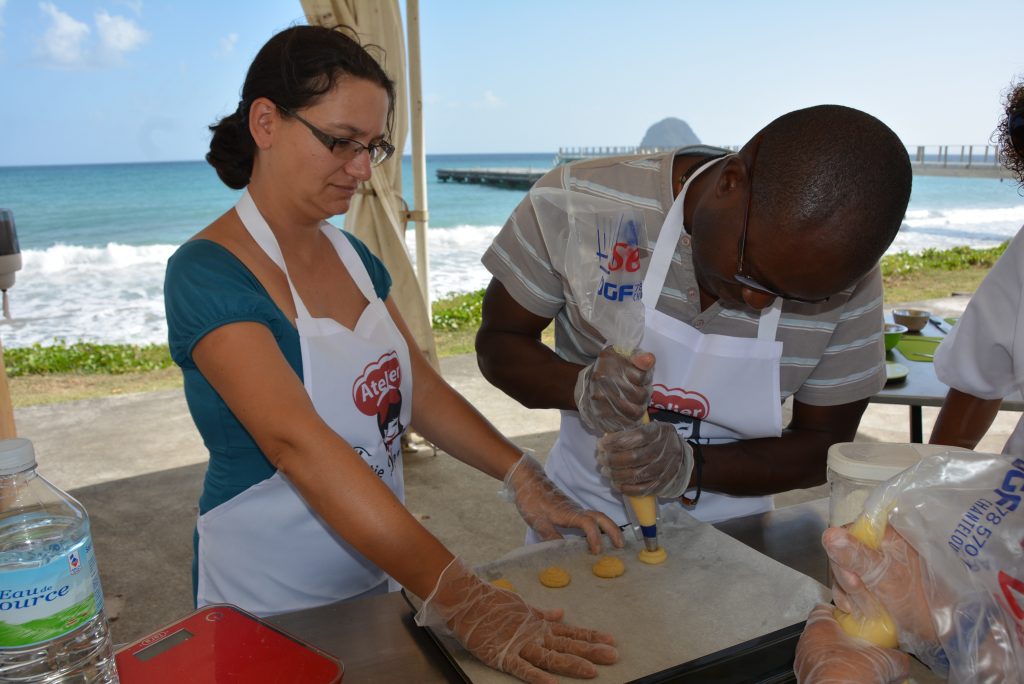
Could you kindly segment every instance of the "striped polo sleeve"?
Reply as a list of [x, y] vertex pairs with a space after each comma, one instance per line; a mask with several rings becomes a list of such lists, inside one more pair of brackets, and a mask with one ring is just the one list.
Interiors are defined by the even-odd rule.
[[[563, 282], [557, 264], [564, 264], [565, 243], [564, 226], [541, 226], [528, 193], [514, 211], [481, 259], [482, 263], [518, 303], [540, 317], [553, 318], [565, 305]], [[556, 168], [538, 181], [535, 187], [561, 187], [562, 168]]]
[[819, 362], [796, 393], [795, 398], [802, 403], [823, 406], [844, 404], [868, 398], [881, 390], [885, 383], [885, 362], [882, 332], [883, 319], [882, 304], [882, 282], [880, 268], [876, 265], [853, 289], [837, 321]]

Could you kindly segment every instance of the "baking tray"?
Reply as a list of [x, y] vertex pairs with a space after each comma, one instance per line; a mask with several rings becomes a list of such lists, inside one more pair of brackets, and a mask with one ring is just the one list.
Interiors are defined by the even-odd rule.
[[[806, 623], [801, 622], [709, 655], [630, 681], [625, 684], [788, 684], [797, 681], [793, 669], [796, 645]], [[435, 630], [427, 629], [427, 633], [464, 682], [470, 683], [474, 681], [460, 665], [460, 660]], [[403, 589], [402, 594], [412, 609], [418, 610], [420, 602]]]
[[[594, 577], [590, 570], [595, 558], [588, 553], [584, 540], [577, 538], [542, 543], [518, 549], [498, 560], [475, 568], [483, 580], [508, 579], [527, 602], [540, 608], [565, 608], [565, 622], [611, 633], [617, 638], [620, 662], [598, 668], [597, 682], [776, 682], [793, 681], [791, 668], [795, 646], [807, 614], [815, 603], [830, 601], [830, 592], [814, 580], [767, 557], [706, 524], [687, 516], [671, 524], [660, 524], [661, 542], [670, 554], [666, 564], [647, 567], [635, 558], [643, 543], [630, 538], [625, 549], [605, 550], [623, 559], [627, 573], [621, 578], [607, 580]], [[482, 665], [449, 636], [428, 628], [429, 633], [466, 681], [482, 684], [504, 684], [516, 680]], [[550, 565], [557, 565], [570, 571], [573, 582], [565, 589], [549, 589], [538, 584], [537, 572]], [[407, 595], [414, 609], [420, 603]]]

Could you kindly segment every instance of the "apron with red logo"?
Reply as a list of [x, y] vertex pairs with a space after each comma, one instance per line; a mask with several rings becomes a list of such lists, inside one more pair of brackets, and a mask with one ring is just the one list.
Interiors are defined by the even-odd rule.
[[[695, 328], [655, 310], [683, 227], [683, 200], [690, 183], [713, 164], [709, 163], [691, 175], [667, 214], [655, 246], [643, 288], [645, 311], [645, 335], [639, 347], [656, 355], [650, 411], [653, 419], [671, 421], [683, 438], [711, 444], [782, 435], [782, 407], [780, 388], [780, 362], [783, 344], [774, 339], [781, 312], [781, 299], [761, 312], [756, 339], [701, 334]], [[595, 456], [597, 435], [584, 425], [575, 411], [561, 411], [560, 434], [547, 460], [546, 471], [553, 481], [585, 507], [602, 511], [622, 526], [627, 520], [622, 498], [600, 474]], [[709, 523], [773, 509], [771, 496], [737, 497], [704, 490], [698, 503], [689, 513]], [[661, 506], [682, 506], [678, 500], [663, 500]], [[534, 535], [528, 535], [528, 541], [538, 541]]]
[[[230, 602], [260, 616], [312, 607], [387, 589], [388, 576], [335, 533], [303, 499], [280, 471], [199, 517], [199, 539], [197, 605]], [[358, 254], [338, 229], [324, 222], [321, 227], [368, 303], [351, 331], [331, 318], [312, 318], [288, 277], [297, 314], [296, 326], [300, 339], [304, 385], [319, 416], [361, 456], [369, 468], [404, 502], [404, 490], [400, 438], [411, 418], [412, 382], [408, 346], [378, 295]], [[247, 191], [235, 207], [248, 232], [287, 276], [288, 272], [277, 241]]]

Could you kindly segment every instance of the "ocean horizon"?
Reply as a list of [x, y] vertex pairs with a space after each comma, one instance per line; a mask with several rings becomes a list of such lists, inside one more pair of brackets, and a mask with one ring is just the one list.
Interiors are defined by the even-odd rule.
[[[13, 211], [24, 263], [10, 294], [12, 319], [0, 321], [0, 339], [6, 348], [52, 343], [56, 340], [146, 344], [167, 342], [161, 290], [166, 260], [180, 244], [233, 206], [240, 193], [226, 188], [204, 161], [157, 162], [0, 167], [0, 206]], [[526, 191], [437, 181], [436, 170], [443, 167], [552, 168], [555, 152], [499, 154], [436, 154], [427, 156], [429, 222], [430, 288], [431, 298], [483, 288], [491, 278], [478, 260]], [[989, 247], [1011, 238], [1024, 222], [1024, 200], [1011, 180], [916, 176], [905, 222], [888, 253], [957, 246]], [[411, 159], [403, 156], [403, 190], [412, 206]], [[415, 264], [415, 235], [411, 223], [405, 239]], [[331, 220], [343, 226], [343, 216]]]

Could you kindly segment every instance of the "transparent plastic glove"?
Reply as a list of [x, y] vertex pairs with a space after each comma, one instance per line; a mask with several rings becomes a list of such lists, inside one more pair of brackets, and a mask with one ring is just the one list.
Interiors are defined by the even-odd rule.
[[607, 533], [613, 545], [619, 548], [625, 546], [622, 532], [611, 518], [597, 511], [584, 509], [568, 497], [546, 476], [541, 465], [525, 452], [505, 477], [503, 496], [515, 504], [522, 518], [544, 540], [563, 538], [555, 527], [579, 529], [585, 534], [591, 553], [599, 553], [602, 547], [601, 532]]
[[832, 605], [819, 604], [810, 612], [805, 629], [797, 645], [794, 672], [800, 684], [886, 684], [902, 682], [909, 676], [910, 658], [900, 651], [878, 647], [846, 634], [833, 615], [835, 609]]
[[888, 613], [896, 627], [901, 649], [914, 654], [927, 665], [940, 671], [946, 667], [942, 648], [936, 631], [919, 556], [913, 547], [891, 526], [886, 527], [880, 550], [876, 551], [861, 543], [844, 528], [829, 528], [823, 534], [822, 543], [830, 559], [835, 582], [834, 599], [841, 610], [855, 616], [861, 615], [869, 618], [878, 613], [876, 606], [881, 605]]
[[612, 432], [629, 428], [639, 424], [648, 406], [652, 391], [654, 357], [651, 353], [638, 350], [626, 357], [610, 346], [603, 349], [596, 360], [579, 372], [574, 390], [574, 396], [581, 419], [588, 427], [600, 433]]
[[692, 447], [682, 439], [670, 423], [654, 421], [632, 429], [606, 434], [598, 442], [598, 458], [601, 474], [610, 480], [615, 489], [630, 496], [656, 495], [663, 498], [675, 498], [681, 496], [688, 487], [694, 463]]
[[447, 628], [467, 650], [488, 666], [508, 673], [522, 680], [536, 684], [557, 684], [557, 679], [549, 673], [579, 678], [592, 678], [599, 674], [594, 664], [611, 664], [619, 660], [613, 636], [561, 623], [562, 609], [543, 611], [531, 607], [516, 593], [499, 589], [481, 580], [456, 557], [441, 574], [435, 587], [415, 617], [417, 625]]

